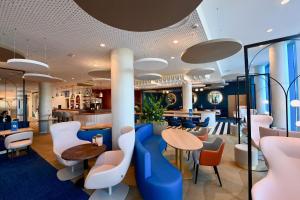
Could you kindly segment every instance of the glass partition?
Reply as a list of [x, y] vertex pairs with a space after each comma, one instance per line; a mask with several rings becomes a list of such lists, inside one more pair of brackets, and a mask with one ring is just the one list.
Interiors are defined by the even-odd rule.
[[242, 131], [245, 138], [244, 142], [248, 144], [248, 169], [249, 199], [252, 199], [251, 192], [252, 185], [266, 176], [268, 172], [268, 166], [260, 148], [260, 140], [265, 134], [270, 135], [275, 131], [277, 135], [289, 137], [293, 131], [299, 131], [300, 124], [299, 107], [300, 109], [299, 88], [300, 80], [299, 76], [300, 68], [300, 35], [291, 36], [244, 46], [245, 64], [245, 76], [247, 95], [247, 119], [242, 128], [245, 131]]

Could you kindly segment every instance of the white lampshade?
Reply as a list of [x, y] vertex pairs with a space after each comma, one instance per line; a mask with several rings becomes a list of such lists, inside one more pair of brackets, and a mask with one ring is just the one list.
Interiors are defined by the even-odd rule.
[[291, 106], [294, 107], [300, 107], [300, 100], [292, 100], [291, 102]]

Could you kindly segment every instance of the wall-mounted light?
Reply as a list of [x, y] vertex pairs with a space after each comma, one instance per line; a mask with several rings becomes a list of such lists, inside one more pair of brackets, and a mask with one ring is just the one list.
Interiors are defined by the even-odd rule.
[[101, 98], [103, 97], [103, 93], [101, 91], [99, 94], [100, 99]]

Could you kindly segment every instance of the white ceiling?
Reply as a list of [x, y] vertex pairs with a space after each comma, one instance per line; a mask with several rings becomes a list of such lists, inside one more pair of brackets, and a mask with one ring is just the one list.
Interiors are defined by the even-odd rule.
[[[300, 0], [291, 0], [287, 5], [281, 5], [281, 0], [207, 0], [202, 2], [201, 6], [197, 9], [201, 17], [201, 20], [206, 22], [205, 26], [209, 29], [209, 39], [224, 38], [232, 38], [240, 40], [245, 45], [291, 35], [300, 33]], [[244, 63], [243, 52], [242, 49], [239, 53], [232, 57], [218, 62], [222, 74], [238, 73], [244, 73]], [[261, 59], [256, 61], [256, 65], [267, 63], [267, 51], [264, 51], [265, 56], [261, 56]], [[250, 60], [258, 50], [249, 55]], [[267, 33], [267, 29], [269, 29], [272, 28], [273, 32]]]
[[[210, 81], [219, 80], [222, 75], [244, 71], [244, 62], [242, 52], [230, 58], [218, 62], [201, 65], [197, 65], [183, 63], [180, 58], [182, 52], [187, 48], [195, 44], [208, 39], [224, 38], [232, 38], [240, 40], [243, 44], [247, 44], [298, 33], [300, 32], [299, 0], [290, 0], [290, 3], [284, 6], [280, 4], [281, 0], [204, 0], [195, 12], [191, 14], [189, 18], [173, 26], [156, 31], [139, 33], [124, 31], [106, 25], [91, 17], [71, 0], [0, 0], [0, 45], [5, 45], [13, 48], [15, 39], [16, 49], [21, 51], [29, 58], [44, 61], [44, 49], [46, 45], [47, 57], [46, 61], [50, 67], [50, 74], [67, 80], [69, 85], [73, 82], [82, 82], [92, 79], [87, 73], [94, 69], [110, 68], [109, 53], [113, 48], [126, 47], [134, 51], [135, 59], [146, 57], [159, 57], [167, 60], [170, 64], [166, 69], [153, 71], [152, 72], [164, 75], [185, 73], [194, 68], [215, 68], [216, 72], [212, 75]], [[273, 28], [273, 32], [267, 33], [267, 28]], [[100, 43], [106, 43], [106, 48], [100, 47]], [[195, 24], [199, 24], [198, 29], [191, 28]], [[173, 44], [173, 40], [178, 40], [179, 44]], [[141, 74], [141, 71], [136, 70], [136, 74]], [[67, 56], [74, 53], [75, 57]], [[264, 63], [264, 59], [258, 62]], [[171, 59], [172, 55], [176, 59]]]
[[[166, 28], [156, 31], [140, 33], [124, 31], [106, 25], [91, 17], [71, 0], [0, 0], [0, 43], [12, 47], [15, 39], [16, 43], [16, 48], [27, 55], [27, 46], [29, 58], [44, 61], [44, 47], [46, 46], [47, 57], [46, 61], [50, 67], [50, 74], [64, 79], [70, 82], [75, 81], [77, 82], [92, 79], [88, 75], [88, 71], [97, 68], [110, 68], [109, 54], [112, 49], [122, 47], [126, 47], [132, 49], [136, 59], [147, 57], [159, 57], [168, 60], [169, 65], [166, 69], [153, 71], [164, 75], [169, 74], [173, 74], [184, 73], [193, 68], [200, 67], [212, 67], [217, 69], [215, 77], [219, 79], [220, 75], [216, 63], [212, 63], [204, 65], [195, 65], [183, 63], [180, 58], [182, 52], [187, 48], [199, 42], [207, 40], [203, 27], [196, 11], [191, 14], [188, 20], [171, 27]], [[195, 24], [199, 24], [199, 28], [193, 29], [191, 26]], [[100, 43], [106, 43], [106, 48], [100, 47]], [[178, 44], [173, 44], [173, 40], [179, 40]], [[68, 56], [68, 54], [75, 54], [75, 57]], [[170, 59], [173, 55], [176, 59]], [[137, 75], [142, 72], [136, 71]], [[73, 76], [76, 80], [71, 80]]]

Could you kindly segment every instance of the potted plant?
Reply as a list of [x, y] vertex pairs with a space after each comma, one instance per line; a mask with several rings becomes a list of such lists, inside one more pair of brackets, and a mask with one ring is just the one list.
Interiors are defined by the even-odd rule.
[[161, 134], [161, 132], [167, 128], [168, 124], [167, 122], [163, 120], [163, 115], [165, 111], [165, 107], [162, 105], [163, 99], [164, 98], [157, 98], [152, 95], [148, 96], [150, 97], [144, 99], [142, 113], [140, 117], [141, 122], [146, 123], [152, 123], [153, 125], [154, 134]]

